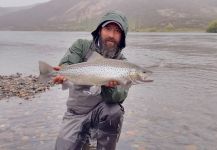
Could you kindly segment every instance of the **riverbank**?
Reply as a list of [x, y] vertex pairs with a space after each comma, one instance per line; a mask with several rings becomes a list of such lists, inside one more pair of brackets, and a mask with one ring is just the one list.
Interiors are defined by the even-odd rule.
[[3, 99], [13, 97], [18, 97], [27, 100], [34, 98], [35, 95], [46, 91], [47, 90], [49, 90], [52, 85], [53, 87], [53, 84], [51, 83], [44, 84], [39, 81], [38, 77], [34, 75], [22, 76], [22, 74], [20, 73], [15, 73], [17, 74], [9, 75], [0, 75], [0, 100]]

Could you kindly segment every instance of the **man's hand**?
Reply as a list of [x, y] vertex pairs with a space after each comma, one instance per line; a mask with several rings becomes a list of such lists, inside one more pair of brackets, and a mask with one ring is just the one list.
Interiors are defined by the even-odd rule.
[[[62, 84], [66, 79], [64, 76], [58, 75], [57, 76], [53, 78], [53, 83], [58, 84]], [[52, 68], [56, 71], [58, 71], [62, 68], [60, 66], [56, 66]]]
[[56, 71], [58, 71], [62, 68], [59, 66], [55, 66], [52, 68]]
[[118, 81], [109, 81], [108, 84], [104, 85], [107, 87], [112, 87], [113, 88], [117, 86], [118, 85], [119, 85]]
[[62, 84], [66, 79], [64, 76], [58, 75], [57, 76], [53, 78], [53, 82], [56, 84]]

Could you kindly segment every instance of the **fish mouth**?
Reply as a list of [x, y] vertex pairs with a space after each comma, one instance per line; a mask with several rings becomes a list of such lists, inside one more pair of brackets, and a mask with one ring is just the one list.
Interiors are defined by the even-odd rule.
[[142, 82], [153, 82], [154, 80], [150, 77], [152, 73], [152, 71], [146, 70], [144, 70], [143, 73], [144, 73], [146, 77], [143, 78]]
[[145, 82], [151, 82], [155, 81], [151, 78], [149, 77], [144, 80], [142, 81]]
[[148, 82], [153, 82], [154, 80], [153, 79], [148, 77], [149, 78], [146, 78], [142, 80], [138, 80], [131, 82], [134, 84], [142, 84]]

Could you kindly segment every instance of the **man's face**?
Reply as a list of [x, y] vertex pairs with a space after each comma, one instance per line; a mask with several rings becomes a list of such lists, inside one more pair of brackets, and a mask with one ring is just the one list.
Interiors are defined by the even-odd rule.
[[117, 50], [120, 43], [121, 39], [122, 32], [119, 26], [115, 23], [111, 23], [107, 24], [104, 28], [103, 26], [100, 32], [101, 39], [102, 41], [102, 45], [104, 49], [112, 51], [113, 50]]

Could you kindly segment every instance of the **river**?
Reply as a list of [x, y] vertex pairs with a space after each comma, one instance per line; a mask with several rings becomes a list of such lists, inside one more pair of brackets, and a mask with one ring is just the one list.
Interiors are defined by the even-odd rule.
[[[199, 33], [129, 33], [127, 39], [127, 46], [123, 51], [128, 60], [152, 71], [154, 82], [141, 85], [132, 86], [124, 103], [125, 110], [124, 123], [117, 149], [124, 150], [216, 150], [217, 126], [217, 34]], [[68, 91], [62, 91], [60, 86], [55, 86], [50, 90], [28, 101], [23, 100], [15, 97], [8, 99], [0, 100], [0, 150], [49, 150], [53, 149], [56, 137], [60, 128], [62, 117], [66, 109], [65, 103], [68, 95]], [[18, 71], [24, 75], [38, 74], [38, 61], [42, 60], [54, 65], [57, 65], [69, 46], [78, 38], [91, 39], [90, 33], [84, 32], [22, 32], [0, 31], [0, 75], [7, 75], [14, 74]]]

